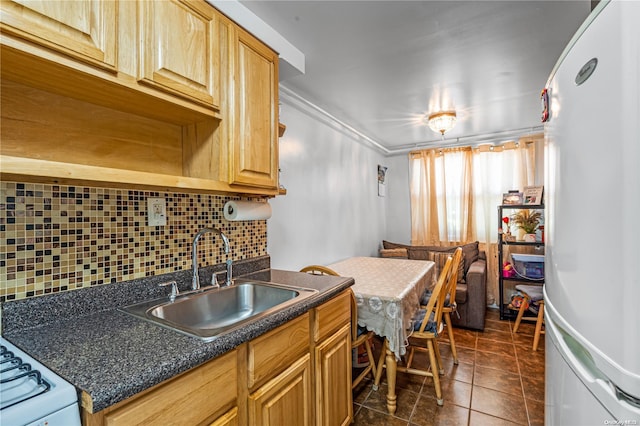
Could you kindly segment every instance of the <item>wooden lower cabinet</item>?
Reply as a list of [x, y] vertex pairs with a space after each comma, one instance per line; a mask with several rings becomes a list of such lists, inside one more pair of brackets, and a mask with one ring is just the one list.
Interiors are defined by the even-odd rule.
[[315, 347], [315, 372], [316, 398], [318, 402], [316, 409], [316, 425], [320, 426], [349, 425], [353, 417], [353, 411], [351, 381], [351, 330], [348, 323], [332, 336]]
[[157, 424], [168, 425], [208, 425], [218, 417], [236, 406], [238, 394], [237, 377], [237, 354], [234, 350], [222, 356], [210, 361], [179, 376], [162, 383], [153, 388], [95, 414], [90, 414], [83, 410], [83, 424], [87, 426], [124, 426]]
[[310, 315], [306, 313], [253, 340], [248, 343], [248, 370], [247, 379], [249, 392], [253, 392], [260, 386], [288, 367], [305, 354], [309, 354]]
[[82, 394], [82, 422], [84, 426], [179, 425], [224, 426], [278, 426], [347, 425], [352, 420], [350, 315], [349, 292], [345, 291], [322, 305], [252, 340], [221, 356], [99, 412], [92, 413], [90, 396]]
[[212, 423], [208, 426], [239, 426], [238, 413], [238, 409], [239, 408], [235, 407], [217, 419]]
[[261, 387], [255, 392], [249, 396], [249, 424], [253, 426], [308, 426], [312, 424], [311, 372], [310, 354], [306, 354], [289, 368]]

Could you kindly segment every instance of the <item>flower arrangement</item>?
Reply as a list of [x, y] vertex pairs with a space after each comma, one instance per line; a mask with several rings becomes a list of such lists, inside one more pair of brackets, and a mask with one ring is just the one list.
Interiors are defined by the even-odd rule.
[[515, 241], [515, 237], [511, 235], [510, 220], [511, 219], [507, 216], [506, 216], [502, 218], [502, 222], [504, 223], [504, 233], [502, 228], [501, 227], [500, 231], [503, 235], [503, 239], [506, 243], [507, 242]]
[[522, 229], [526, 234], [531, 234], [535, 233], [538, 228], [542, 216], [541, 212], [527, 209], [523, 209], [516, 213], [511, 216], [511, 221], [515, 224], [518, 229]]

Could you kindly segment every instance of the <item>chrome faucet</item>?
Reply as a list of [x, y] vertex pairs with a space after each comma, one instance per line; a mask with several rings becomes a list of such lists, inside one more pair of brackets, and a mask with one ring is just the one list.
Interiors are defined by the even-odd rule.
[[[192, 290], [196, 290], [200, 289], [200, 283], [198, 271], [197, 254], [197, 244], [201, 236], [207, 233], [216, 233], [222, 238], [224, 245], [225, 254], [229, 254], [230, 250], [229, 241], [226, 235], [221, 231], [215, 228], [203, 228], [196, 234], [193, 240], [192, 245]], [[230, 267], [230, 263], [228, 259], [227, 264], [227, 278], [226, 283], [227, 285], [231, 284], [230, 275], [229, 277]]]

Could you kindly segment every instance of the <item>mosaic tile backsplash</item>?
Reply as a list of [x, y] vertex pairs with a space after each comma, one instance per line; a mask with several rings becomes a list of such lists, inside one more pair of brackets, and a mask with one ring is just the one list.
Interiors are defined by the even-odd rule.
[[[45, 294], [163, 274], [191, 268], [191, 242], [198, 230], [205, 227], [216, 227], [229, 236], [233, 261], [267, 255], [267, 226], [265, 220], [229, 222], [223, 218], [223, 206], [228, 201], [239, 197], [199, 194], [164, 192], [11, 182], [0, 182], [0, 301], [21, 299]], [[206, 266], [225, 262], [227, 258], [220, 237], [207, 233], [198, 244], [199, 266]], [[146, 206], [148, 197], [166, 198], [167, 208], [167, 226], [147, 226]]]

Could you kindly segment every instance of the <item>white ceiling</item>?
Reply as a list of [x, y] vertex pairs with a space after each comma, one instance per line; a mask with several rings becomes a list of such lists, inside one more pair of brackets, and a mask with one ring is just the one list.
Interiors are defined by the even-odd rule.
[[[287, 92], [291, 91], [384, 147], [390, 154], [419, 147], [477, 143], [485, 140], [500, 141], [540, 131], [540, 92], [563, 49], [590, 11], [590, 0], [550, 1], [239, 1], [306, 55], [305, 74], [281, 77], [281, 85]], [[455, 108], [459, 122], [444, 141], [420, 121], [425, 114]]]

